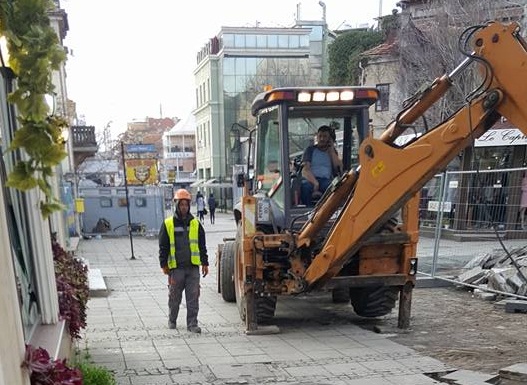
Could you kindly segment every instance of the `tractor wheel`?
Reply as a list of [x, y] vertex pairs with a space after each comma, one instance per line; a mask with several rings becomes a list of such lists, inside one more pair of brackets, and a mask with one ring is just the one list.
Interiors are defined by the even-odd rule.
[[[265, 323], [270, 321], [274, 317], [277, 300], [277, 296], [271, 296], [267, 297], [255, 297], [256, 323]], [[240, 264], [234, 263], [234, 284], [236, 301], [241, 320], [245, 323], [247, 315], [247, 299], [244, 290], [244, 284]], [[234, 259], [239, 257], [237, 254]]]
[[224, 244], [222, 252], [222, 258], [221, 258], [219, 275], [221, 292], [223, 300], [227, 302], [235, 302], [236, 300], [234, 280], [234, 273], [235, 251], [235, 242], [229, 241]]
[[335, 303], [349, 303], [350, 301], [350, 289], [346, 287], [347, 288], [340, 288], [340, 287], [332, 290], [332, 302]]
[[390, 313], [395, 306], [399, 292], [399, 287], [380, 286], [382, 287], [362, 288], [350, 289], [351, 303], [356, 314], [363, 317], [379, 317]]

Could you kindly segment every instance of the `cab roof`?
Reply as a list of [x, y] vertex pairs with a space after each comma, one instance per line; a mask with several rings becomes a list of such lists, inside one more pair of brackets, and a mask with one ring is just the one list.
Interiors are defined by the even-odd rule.
[[257, 95], [252, 104], [251, 109], [253, 116], [256, 116], [261, 109], [272, 106], [282, 102], [286, 102], [290, 105], [297, 106], [360, 106], [369, 107], [379, 99], [379, 92], [377, 88], [373, 87], [351, 86], [340, 86], [336, 87], [289, 87], [277, 88], [266, 91]]

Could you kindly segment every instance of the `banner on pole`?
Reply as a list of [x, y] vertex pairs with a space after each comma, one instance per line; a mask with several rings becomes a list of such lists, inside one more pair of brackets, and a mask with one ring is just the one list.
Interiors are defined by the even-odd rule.
[[157, 184], [158, 178], [157, 174], [156, 161], [155, 159], [125, 159], [126, 171], [127, 184], [131, 185], [150, 185]]

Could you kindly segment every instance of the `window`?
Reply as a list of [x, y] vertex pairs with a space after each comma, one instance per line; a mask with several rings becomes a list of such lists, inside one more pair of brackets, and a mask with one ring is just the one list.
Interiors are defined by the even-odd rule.
[[118, 206], [121, 207], [127, 207], [127, 199], [125, 198], [118, 198]]
[[308, 48], [310, 43], [309, 36], [307, 35], [302, 35], [300, 39], [300, 47], [304, 48]]
[[112, 202], [111, 198], [104, 197], [100, 197], [100, 207], [107, 208], [112, 207]]
[[289, 36], [287, 35], [279, 35], [278, 38], [278, 48], [289, 48]]
[[389, 109], [390, 84], [379, 84], [375, 87], [378, 89], [379, 93], [379, 98], [376, 103], [375, 110], [376, 111], [388, 111]]
[[268, 35], [268, 48], [277, 48], [278, 46], [278, 36], [276, 35]]
[[300, 36], [298, 35], [292, 35], [290, 36], [289, 37], [289, 48], [299, 48], [300, 46]]
[[249, 34], [247, 35], [246, 36], [246, 47], [249, 48], [255, 48], [256, 46], [256, 35]]
[[311, 40], [316, 41], [321, 41], [323, 36], [323, 30], [321, 26], [313, 26], [310, 35]]
[[223, 43], [224, 47], [234, 47], [234, 44], [235, 38], [233, 34], [224, 34], [223, 37]]
[[234, 36], [234, 47], [237, 48], [245, 48], [245, 35], [242, 35], [238, 34]]
[[256, 38], [256, 44], [257, 48], [267, 48], [267, 35], [257, 35]]

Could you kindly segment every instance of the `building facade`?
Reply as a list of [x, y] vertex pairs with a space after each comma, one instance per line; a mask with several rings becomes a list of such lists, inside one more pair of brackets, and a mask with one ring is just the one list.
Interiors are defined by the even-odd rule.
[[[503, 118], [470, 147], [461, 152], [446, 169], [451, 172], [481, 170], [486, 171], [485, 178], [465, 178], [461, 180], [452, 180], [446, 190], [459, 201], [452, 201], [452, 207], [475, 204], [481, 191], [486, 190], [488, 195], [499, 198], [500, 205], [513, 207], [506, 214], [508, 225], [502, 225], [507, 229], [515, 230], [515, 220], [519, 203], [518, 185], [520, 187], [521, 173], [517, 172], [506, 178], [499, 170], [516, 168], [520, 170], [527, 166], [527, 151], [525, 137], [519, 129]], [[457, 37], [469, 26], [491, 20], [506, 22], [515, 21], [521, 24], [523, 37], [527, 28], [523, 16], [527, 10], [527, 5], [499, 1], [487, 3], [472, 14], [462, 13], [455, 3], [448, 0], [424, 1], [420, 0], [406, 0], [398, 3], [402, 10], [399, 15], [402, 29], [412, 29], [416, 36], [425, 36], [438, 27], [443, 30], [445, 36], [451, 33]], [[403, 107], [403, 101], [417, 91], [417, 87], [411, 91], [406, 85], [411, 82], [402, 75], [401, 62], [408, 51], [408, 41], [404, 41], [400, 35], [364, 53], [363, 79], [364, 85], [375, 86], [381, 91], [379, 101], [371, 108], [370, 115], [375, 136], [382, 132], [386, 126], [394, 120]], [[447, 214], [456, 220], [456, 228], [450, 230], [464, 230], [473, 219], [468, 212], [453, 211]], [[463, 57], [446, 61], [444, 72], [452, 71], [461, 61]], [[415, 124], [415, 132], [422, 132], [425, 128], [420, 118]], [[425, 39], [432, 49], [423, 50], [423, 54], [434, 51], [434, 43]], [[422, 75], [426, 75], [428, 84], [434, 80], [421, 69]], [[462, 195], [456, 191], [474, 191], [474, 193]], [[426, 199], [432, 200], [428, 192], [432, 189], [426, 188]], [[419, 72], [419, 65], [414, 64], [415, 71]], [[429, 127], [435, 126], [438, 122], [433, 122]], [[422, 59], [431, 61], [430, 56]], [[415, 135], [409, 131], [408, 137]], [[442, 76], [442, 72], [433, 76]]]
[[[17, 128], [16, 110], [7, 103], [7, 94], [13, 91], [16, 86], [12, 71], [2, 63], [0, 101], [0, 145], [3, 155], [1, 169], [5, 171], [0, 173], [0, 280], [2, 288], [0, 303], [0, 384], [25, 385], [30, 384], [28, 372], [22, 365], [24, 358], [25, 344], [45, 347], [54, 359], [67, 356], [71, 347], [67, 326], [64, 321], [59, 319], [59, 309], [51, 241], [53, 232], [64, 249], [71, 246], [67, 223], [68, 217], [61, 212], [55, 212], [47, 219], [43, 218], [39, 209], [39, 203], [42, 198], [41, 194], [35, 189], [23, 192], [5, 187], [6, 177], [20, 156], [20, 152], [7, 152], [12, 136]], [[63, 64], [52, 76], [54, 87], [54, 100], [51, 113], [61, 116], [71, 125], [73, 120], [67, 97], [65, 68]], [[63, 133], [68, 157], [54, 170], [55, 174], [50, 180], [53, 195], [62, 199], [64, 186], [70, 184], [63, 179], [63, 174], [71, 172], [73, 163], [71, 145], [67, 132]], [[50, 25], [55, 31], [61, 45], [68, 29], [67, 14], [60, 9], [59, 1], [54, 1], [55, 8], [49, 13]]]
[[[268, 86], [275, 88], [285, 86], [320, 85], [326, 75], [327, 46], [334, 37], [327, 28], [325, 20], [311, 21], [297, 20], [292, 28], [224, 27], [197, 54], [197, 65], [194, 73], [196, 84], [196, 140], [197, 178], [205, 183], [213, 178], [221, 183], [232, 183], [233, 171], [248, 161], [241, 147], [248, 137], [250, 128], [256, 124], [250, 110], [254, 97]], [[226, 205], [232, 207], [232, 196]]]
[[195, 135], [196, 129], [195, 118], [192, 114], [185, 120], [181, 120], [171, 129], [163, 134], [162, 140], [163, 146], [162, 158], [159, 166], [161, 183], [170, 184], [177, 188], [187, 188], [196, 181], [196, 142]]

